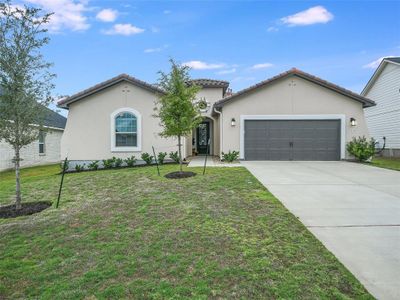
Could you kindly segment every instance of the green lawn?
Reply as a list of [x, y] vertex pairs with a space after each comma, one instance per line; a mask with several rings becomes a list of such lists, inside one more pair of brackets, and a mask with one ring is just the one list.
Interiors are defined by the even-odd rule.
[[[143, 299], [209, 299], [322, 299], [373, 299], [366, 290], [336, 258], [244, 168], [208, 168], [206, 176], [201, 176], [201, 169], [194, 169], [199, 175], [190, 179], [172, 180], [157, 176], [155, 167], [138, 168], [67, 174], [60, 209], [51, 208], [37, 215], [0, 220], [0, 299], [122, 299], [126, 298]], [[46, 175], [46, 168], [34, 171], [25, 170], [23, 182], [23, 201], [55, 200], [60, 179], [55, 166], [50, 166]], [[4, 172], [1, 176], [0, 203], [4, 204], [13, 201], [13, 178]], [[174, 165], [162, 166], [162, 174], [178, 168]]]
[[371, 164], [375, 166], [384, 168], [396, 170], [400, 171], [400, 158], [391, 158], [377, 157], [372, 160]]

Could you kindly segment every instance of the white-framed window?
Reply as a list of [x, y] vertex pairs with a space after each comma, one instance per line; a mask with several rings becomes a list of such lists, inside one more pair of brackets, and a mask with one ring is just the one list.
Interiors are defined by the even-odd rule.
[[39, 148], [39, 153], [40, 155], [44, 155], [45, 153], [45, 133], [42, 131], [40, 131], [39, 134], [38, 142]]
[[115, 111], [111, 114], [111, 151], [116, 152], [120, 152], [141, 151], [141, 116], [139, 112], [131, 108], [122, 108]]

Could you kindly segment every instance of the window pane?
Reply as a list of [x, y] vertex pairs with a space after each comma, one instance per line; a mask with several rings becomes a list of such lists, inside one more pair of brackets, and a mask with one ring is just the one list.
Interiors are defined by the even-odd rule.
[[137, 134], [135, 133], [117, 133], [116, 136], [116, 146], [119, 147], [136, 147], [137, 145]]
[[136, 132], [137, 130], [137, 122], [136, 118], [133, 114], [124, 112], [118, 115], [115, 120], [115, 124], [116, 132]]
[[43, 154], [44, 152], [44, 144], [40, 143], [39, 146], [39, 154]]
[[41, 131], [39, 133], [39, 143], [44, 143], [45, 138], [45, 134]]

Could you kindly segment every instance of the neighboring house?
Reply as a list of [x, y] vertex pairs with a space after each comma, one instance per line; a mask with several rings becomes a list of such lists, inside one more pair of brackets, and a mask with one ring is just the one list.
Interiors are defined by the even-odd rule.
[[383, 137], [386, 137], [386, 146], [383, 152], [384, 156], [395, 156], [400, 157], [400, 57], [388, 57], [383, 59], [364, 89], [361, 94], [375, 101], [377, 105], [376, 106], [365, 109], [365, 114], [370, 134], [375, 140], [379, 142], [378, 146], [383, 147]]
[[[207, 141], [210, 140], [210, 154], [220, 156], [222, 152], [233, 150], [240, 151], [240, 158], [247, 160], [337, 160], [349, 158], [345, 149], [346, 143], [354, 137], [368, 135], [363, 108], [375, 105], [373, 101], [343, 88], [296, 69], [293, 69], [234, 94], [227, 93], [229, 82], [209, 79], [198, 79], [191, 82], [203, 87], [197, 96], [201, 104], [204, 121], [184, 142], [184, 153], [186, 157], [196, 154], [204, 154], [207, 150]], [[85, 161], [105, 159], [114, 156], [123, 158], [133, 155], [140, 159], [141, 152], [151, 153], [153, 145], [157, 152], [162, 151], [168, 152], [177, 150], [177, 141], [158, 136], [161, 129], [158, 118], [153, 117], [155, 101], [163, 91], [155, 86], [123, 74], [60, 101], [58, 105], [69, 110], [68, 120], [62, 140], [62, 157], [66, 156], [73, 161]]]
[[[44, 122], [45, 131], [40, 134], [39, 139], [26, 146], [21, 149], [21, 167], [25, 167], [44, 164], [60, 162], [61, 139], [66, 123], [66, 118], [47, 108], [45, 108], [47, 112]], [[14, 150], [9, 144], [4, 141], [0, 141], [0, 171], [13, 168], [14, 164], [12, 160], [14, 156]]]

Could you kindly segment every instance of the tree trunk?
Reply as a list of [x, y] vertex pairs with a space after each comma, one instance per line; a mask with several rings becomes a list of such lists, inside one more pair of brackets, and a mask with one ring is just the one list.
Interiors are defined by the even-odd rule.
[[183, 172], [182, 163], [181, 145], [181, 137], [182, 136], [178, 135], [178, 150], [179, 160], [180, 168], [180, 172]]
[[20, 151], [19, 149], [15, 149], [15, 166], [16, 184], [16, 200], [15, 205], [16, 203], [16, 210], [21, 209], [21, 197], [20, 178]]

